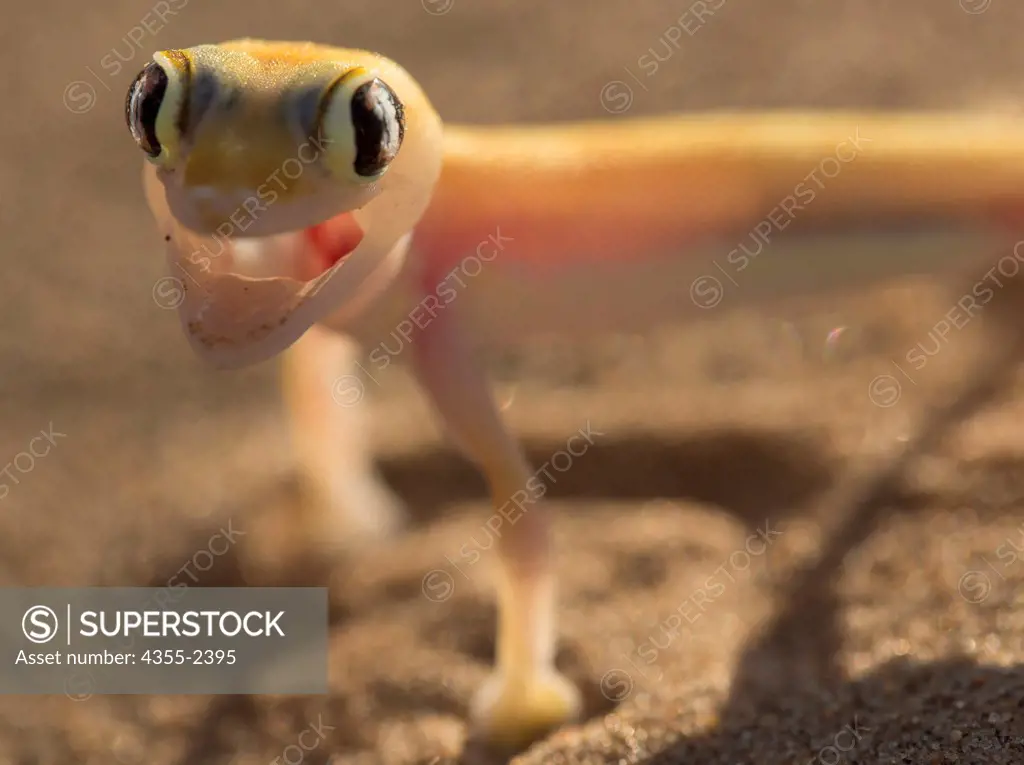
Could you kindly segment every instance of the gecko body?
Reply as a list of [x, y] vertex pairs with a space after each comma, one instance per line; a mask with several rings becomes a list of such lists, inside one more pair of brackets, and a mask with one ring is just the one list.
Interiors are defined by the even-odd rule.
[[[1024, 124], [1012, 118], [846, 112], [694, 115], [549, 126], [491, 127], [444, 126], [422, 89], [400, 65], [373, 53], [305, 43], [238, 40], [157, 53], [129, 89], [125, 118], [145, 156], [143, 184], [172, 269], [186, 288], [179, 314], [191, 346], [201, 358], [224, 369], [246, 366], [284, 354], [284, 389], [297, 456], [313, 505], [322, 509], [317, 538], [326, 545], [386, 534], [400, 523], [400, 504], [377, 477], [365, 437], [365, 407], [338, 393], [337, 381], [355, 376], [363, 353], [379, 366], [408, 363], [448, 433], [485, 476], [495, 508], [503, 507], [535, 478], [519, 443], [503, 424], [479, 358], [483, 351], [533, 337], [628, 331], [709, 315], [708, 308], [749, 306], [912, 274], [957, 269], [1013, 245], [1024, 175]], [[495, 671], [473, 701], [472, 721], [489, 739], [518, 745], [580, 713], [580, 694], [554, 667], [555, 603], [550, 511], [538, 500], [499, 536], [494, 559], [499, 616]], [[926, 221], [942, 233], [946, 247], [841, 249], [814, 237], [829, 226]]]

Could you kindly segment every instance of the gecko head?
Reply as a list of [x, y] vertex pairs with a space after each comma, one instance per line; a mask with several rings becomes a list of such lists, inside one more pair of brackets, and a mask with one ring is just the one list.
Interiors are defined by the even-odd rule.
[[125, 104], [126, 121], [134, 141], [145, 156], [144, 179], [148, 201], [167, 244], [172, 277], [180, 281], [180, 315], [195, 350], [220, 366], [238, 366], [264, 359], [284, 349], [315, 322], [342, 315], [367, 292], [359, 286], [383, 270], [397, 271], [411, 230], [425, 209], [440, 170], [440, 120], [414, 80], [396, 64], [369, 52], [343, 50], [310, 44], [240, 40], [229, 43], [158, 52], [130, 85]]
[[404, 104], [394, 90], [372, 70], [354, 61], [261, 55], [209, 44], [186, 50], [161, 51], [137, 76], [126, 95], [125, 118], [132, 135], [166, 189], [170, 210], [182, 223], [198, 233], [243, 236], [263, 236], [311, 226], [333, 216], [363, 207], [382, 191], [381, 182], [402, 147], [406, 125]]

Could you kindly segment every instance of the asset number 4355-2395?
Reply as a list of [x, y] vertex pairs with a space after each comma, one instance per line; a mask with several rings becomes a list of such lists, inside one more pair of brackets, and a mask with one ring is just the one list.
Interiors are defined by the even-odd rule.
[[172, 665], [183, 665], [187, 664], [198, 665], [232, 665], [236, 663], [235, 649], [204, 649], [185, 650], [181, 649], [171, 649], [155, 650], [151, 649], [145, 651], [140, 658], [141, 662], [157, 665], [165, 664]]

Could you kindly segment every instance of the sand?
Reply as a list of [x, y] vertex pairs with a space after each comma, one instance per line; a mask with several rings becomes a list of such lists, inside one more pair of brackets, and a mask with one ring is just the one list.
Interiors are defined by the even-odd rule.
[[[454, 572], [446, 558], [479, 533], [487, 508], [481, 481], [440, 436], [421, 396], [403, 374], [388, 375], [374, 399], [383, 471], [414, 512], [410, 530], [394, 541], [315, 566], [293, 537], [298, 499], [271, 364], [232, 374], [206, 369], [188, 351], [173, 314], [155, 305], [152, 288], [164, 271], [138, 180], [141, 159], [122, 122], [123, 93], [151, 50], [245, 36], [319, 40], [380, 50], [403, 62], [423, 83], [446, 119], [485, 122], [605, 117], [601, 89], [616, 80], [632, 87], [631, 115], [725, 107], [1017, 107], [1024, 57], [1018, 38], [1024, 11], [1005, 0], [724, 3], [694, 28], [694, 7], [643, 0], [538, 6], [494, 0], [252, 3], [170, 2], [176, 12], [155, 23], [149, 3], [117, 1], [98, 6], [41, 0], [6, 10], [0, 192], [6, 268], [0, 286], [0, 458], [13, 459], [40, 430], [53, 429], [53, 447], [0, 498], [0, 563], [5, 586], [162, 585], [228, 522], [243, 533], [204, 576], [200, 586], [330, 584], [332, 611], [330, 697], [7, 697], [0, 700], [0, 761], [28, 765], [177, 765], [295, 763], [298, 735], [312, 727], [316, 740], [302, 762], [401, 765], [501, 761], [465, 744], [467, 703], [493, 656], [494, 611], [483, 572]], [[1021, 382], [1014, 365], [986, 367], [985, 349], [1014, 350], [986, 316], [957, 331], [886, 407], [871, 403], [868, 387], [916, 346], [956, 300], [955, 286], [914, 280], [781, 313], [725, 313], [702, 324], [580, 346], [532, 345], [495, 363], [509, 420], [541, 462], [587, 422], [602, 435], [554, 487], [562, 594], [559, 665], [585, 688], [587, 719], [538, 742], [516, 763], [665, 763], [1019, 763], [1024, 761], [1024, 612], [1019, 605], [1024, 546]], [[434, 568], [450, 572], [455, 589], [443, 603], [424, 597], [423, 576]], [[856, 481], [875, 470], [886, 476], [873, 487]], [[661, 50], [657, 72], [638, 59]]]

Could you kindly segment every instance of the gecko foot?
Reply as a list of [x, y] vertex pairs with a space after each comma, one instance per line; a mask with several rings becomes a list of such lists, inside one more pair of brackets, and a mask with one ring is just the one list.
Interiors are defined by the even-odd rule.
[[521, 750], [560, 725], [577, 719], [581, 709], [580, 693], [569, 679], [553, 670], [549, 670], [541, 674], [537, 674], [529, 681], [510, 681], [503, 675], [493, 674], [477, 693], [472, 703], [471, 720], [476, 732], [490, 745], [506, 749]]
[[406, 521], [405, 504], [376, 475], [357, 475], [344, 480], [337, 480], [331, 493], [318, 499], [311, 497], [307, 503], [307, 511], [310, 517], [307, 525], [313, 545], [322, 553], [330, 556], [354, 549], [361, 545], [391, 538], [401, 531]]

